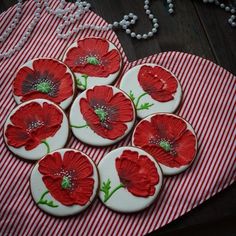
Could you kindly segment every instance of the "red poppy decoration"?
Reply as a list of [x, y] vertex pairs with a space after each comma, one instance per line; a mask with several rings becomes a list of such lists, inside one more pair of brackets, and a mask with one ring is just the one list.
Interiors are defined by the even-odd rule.
[[64, 62], [75, 72], [83, 74], [90, 76], [103, 77], [107, 77], [111, 74], [113, 74], [118, 71], [120, 67], [121, 59], [120, 55], [117, 49], [109, 50], [109, 43], [106, 39], [92, 38], [86, 38], [77, 42], [77, 46], [72, 48], [67, 52], [66, 57]]
[[179, 167], [187, 165], [191, 163], [195, 156], [196, 152], [196, 138], [194, 134], [188, 129], [185, 121], [181, 119], [174, 116], [168, 115], [155, 115], [150, 118], [150, 121], [146, 120], [141, 121], [137, 126], [133, 135], [133, 144], [140, 147], [144, 150], [151, 154], [157, 161], [166, 166], [171, 167]]
[[155, 166], [154, 162], [150, 160], [147, 156], [143, 155], [139, 155], [139, 153], [135, 151], [125, 150], [120, 157], [115, 160], [116, 169], [118, 173], [121, 182], [128, 191], [134, 195], [140, 197], [144, 197], [153, 196], [155, 193], [155, 187], [159, 181], [159, 177], [156, 166]]
[[87, 90], [86, 94], [86, 98], [80, 98], [80, 110], [82, 114], [84, 119], [93, 131], [104, 138], [114, 140], [120, 137], [124, 134], [127, 129], [127, 125], [125, 123], [133, 120], [134, 114], [132, 103], [124, 94], [120, 92], [114, 93], [112, 87], [104, 86], [96, 86], [92, 89]]
[[90, 199], [93, 193], [94, 184], [93, 173], [93, 167], [87, 157], [78, 152], [70, 151], [66, 151], [62, 159], [60, 152], [55, 152], [44, 157], [39, 163], [38, 171], [43, 175], [42, 179], [46, 187], [49, 191], [52, 196], [58, 201], [64, 205], [69, 206], [76, 204], [84, 206]]
[[33, 61], [32, 65], [32, 69], [27, 66], [22, 67], [18, 72], [14, 81], [13, 85], [14, 95], [21, 97], [22, 102], [38, 98], [47, 99], [59, 104], [68, 98], [73, 95], [73, 80], [71, 76], [67, 71], [67, 67], [61, 63], [51, 59], [38, 59]]
[[8, 145], [15, 147], [15, 148], [19, 148], [24, 146], [26, 150], [31, 150], [37, 147], [44, 140], [49, 137], [53, 137], [60, 128], [63, 120], [63, 115], [61, 111], [53, 105], [45, 102], [41, 105], [36, 102], [32, 102], [27, 104], [20, 107], [10, 118], [12, 124], [8, 124], [5, 133], [7, 140]]
[[140, 84], [144, 91], [150, 95], [153, 99], [158, 101], [161, 102], [167, 102], [174, 99], [174, 98], [173, 94], [177, 91], [178, 83], [175, 77], [169, 72], [163, 68], [158, 66], [154, 66], [154, 67], [143, 65], [140, 69], [138, 75], [138, 80]]

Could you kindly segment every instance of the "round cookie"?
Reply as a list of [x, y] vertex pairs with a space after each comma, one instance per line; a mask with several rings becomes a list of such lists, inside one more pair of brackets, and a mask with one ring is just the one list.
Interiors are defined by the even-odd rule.
[[150, 206], [156, 199], [161, 189], [163, 178], [161, 169], [153, 157], [141, 149], [134, 147], [122, 147], [112, 151], [102, 158], [98, 166], [101, 186], [100, 187], [99, 197], [103, 204], [114, 211], [129, 213], [140, 211]]
[[177, 79], [171, 72], [164, 68], [156, 64], [146, 63], [148, 64], [144, 64], [136, 66], [127, 71], [122, 78], [119, 87], [129, 95], [133, 101], [135, 105], [138, 117], [143, 118], [154, 113], [159, 112], [164, 112], [173, 113], [178, 107], [181, 101], [182, 92], [180, 83]]
[[111, 84], [115, 81], [118, 76], [121, 69], [122, 63], [122, 59], [120, 54], [118, 50], [114, 44], [103, 38], [91, 37], [93, 38], [88, 38], [80, 39], [72, 44], [67, 50], [64, 55], [63, 60], [71, 69], [75, 75], [78, 88], [84, 90], [88, 88], [91, 88], [96, 85], [106, 85]]
[[15, 79], [13, 83], [13, 94], [17, 104], [34, 99], [46, 99], [51, 101], [59, 105], [62, 109], [66, 109], [71, 103], [73, 99], [75, 91], [75, 85], [74, 76], [68, 66], [61, 62], [55, 59], [49, 58], [37, 58], [29, 61], [22, 65], [18, 70], [16, 74]]
[[33, 198], [39, 208], [48, 213], [55, 216], [67, 216], [77, 214], [84, 210], [91, 204], [95, 197], [96, 197], [99, 185], [99, 179], [96, 166], [92, 160], [86, 155], [78, 150], [68, 149], [60, 149], [48, 154], [39, 161], [35, 166], [32, 171], [30, 179], [30, 187]]
[[134, 106], [132, 102], [128, 96], [124, 92], [119, 89], [115, 87], [106, 85], [96, 86], [83, 92], [76, 98], [71, 107], [69, 119], [73, 134], [81, 141], [90, 145], [97, 146], [104, 146], [113, 144], [117, 142], [127, 135], [132, 128], [135, 121], [135, 111]]
[[68, 120], [65, 114], [61, 108], [52, 102], [48, 100], [42, 99], [36, 99], [21, 104], [12, 110], [6, 121], [4, 128], [4, 138], [7, 145], [10, 150], [16, 155], [22, 158], [29, 160], [37, 160], [39, 159], [49, 152], [63, 147], [66, 143], [68, 138], [69, 130]]
[[146, 118], [140, 121], [135, 128], [133, 133], [132, 140], [132, 145], [136, 146], [141, 148], [153, 156], [159, 163], [162, 169], [164, 175], [172, 175], [181, 173], [189, 167], [193, 161], [196, 155], [197, 151], [197, 139], [194, 131], [190, 124], [180, 117], [176, 115], [165, 113], [157, 113]]

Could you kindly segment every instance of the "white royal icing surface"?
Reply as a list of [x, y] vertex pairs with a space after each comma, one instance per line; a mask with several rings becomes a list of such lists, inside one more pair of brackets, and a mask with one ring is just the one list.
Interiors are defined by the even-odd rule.
[[[107, 77], [103, 77], [89, 76], [87, 80], [87, 89], [90, 88], [94, 87], [96, 85], [109, 85], [113, 83], [117, 78], [120, 72], [122, 65], [122, 59], [120, 53], [114, 44], [109, 41], [105, 39], [109, 44], [109, 51], [111, 51], [113, 49], [117, 50], [120, 56], [120, 67], [118, 71], [112, 74], [111, 74]], [[71, 48], [74, 48], [78, 46], [77, 42], [74, 42], [69, 46], [64, 55], [62, 60], [65, 61], [67, 53], [68, 53]], [[73, 72], [75, 75], [76, 79], [81, 79], [81, 77], [83, 74], [75, 72]], [[80, 86], [77, 85], [78, 88], [82, 90], [84, 90], [84, 88]], [[90, 37], [93, 38], [97, 38], [95, 37]], [[102, 37], [101, 39], [103, 39]]]
[[[72, 131], [75, 136], [76, 137], [83, 142], [94, 146], [107, 146], [115, 143], [119, 141], [123, 138], [129, 133], [133, 126], [135, 121], [135, 109], [133, 105], [132, 101], [130, 101], [132, 105], [133, 111], [134, 116], [132, 121], [123, 123], [127, 125], [127, 128], [123, 136], [120, 137], [114, 140], [104, 138], [95, 133], [90, 127], [81, 128], [77, 128], [71, 127]], [[74, 101], [71, 107], [69, 118], [70, 125], [82, 125], [86, 124], [86, 123], [80, 110], [80, 99], [82, 98], [86, 98], [86, 94], [87, 90], [78, 95], [77, 97]], [[126, 96], [129, 100], [129, 96], [119, 89], [115, 87], [111, 86], [108, 87], [112, 87], [113, 91], [114, 94], [120, 92]], [[106, 94], [103, 95], [106, 96]]]
[[134, 147], [121, 147], [114, 150], [104, 156], [98, 165], [101, 187], [103, 182], [106, 182], [109, 178], [111, 182], [111, 191], [117, 186], [121, 183], [115, 166], [115, 162], [116, 158], [120, 157], [124, 150], [129, 150], [134, 151], [139, 153], [139, 155], [143, 155], [147, 156], [151, 160], [152, 160], [156, 167], [159, 177], [159, 181], [155, 188], [155, 192], [153, 196], [143, 197], [138, 197], [129, 192], [126, 188], [121, 188], [114, 193], [109, 199], [109, 200], [105, 202], [103, 201], [104, 197], [104, 192], [99, 191], [99, 197], [102, 203], [112, 210], [120, 212], [129, 213], [140, 211], [150, 206], [156, 199], [161, 189], [163, 181], [162, 171], [158, 164], [153, 157], [144, 151], [138, 148]]
[[150, 109], [146, 110], [137, 110], [137, 116], [142, 119], [143, 118], [154, 113], [159, 112], [167, 112], [172, 113], [176, 111], [181, 101], [182, 93], [181, 85], [180, 84], [177, 78], [169, 71], [163, 67], [157, 64], [147, 63], [146, 63], [134, 67], [127, 71], [123, 76], [120, 83], [119, 87], [128, 94], [129, 94], [131, 90], [134, 94], [135, 97], [134, 104], [137, 100], [138, 96], [139, 96], [145, 92], [139, 83], [138, 78], [138, 74], [141, 67], [145, 65], [148, 66], [153, 66], [151, 67], [157, 66], [162, 68], [169, 72], [175, 77], [178, 84], [177, 90], [175, 94], [174, 95], [174, 99], [170, 101], [166, 102], [160, 102], [155, 100], [149, 95], [147, 95], [141, 98], [140, 103], [140, 104], [147, 103], [155, 104], [152, 106], [148, 108]]
[[[194, 160], [196, 156], [196, 153], [195, 156], [191, 162], [187, 165], [182, 166], [178, 168], [174, 167], [169, 167], [163, 164], [159, 163], [160, 166], [162, 170], [164, 175], [175, 175], [180, 173], [184, 171], [191, 165]], [[186, 123], [187, 127], [187, 129], [191, 131], [195, 137], [196, 140], [197, 140], [195, 132], [191, 125], [185, 120], [182, 118], [176, 115], [172, 114], [162, 113], [157, 113], [159, 114], [155, 114], [151, 115], [144, 119], [139, 122], [136, 126], [133, 133], [132, 138], [132, 145], [137, 146], [134, 143], [134, 136], [137, 128], [140, 123], [144, 120], [150, 121], [153, 116], [160, 114], [168, 115], [169, 116], [173, 116], [182, 120]], [[197, 141], [196, 141], [195, 150], [197, 150]]]
[[[67, 151], [72, 151], [79, 152], [86, 156], [92, 165], [93, 167], [93, 173], [92, 177], [94, 180], [94, 186], [93, 193], [89, 201], [83, 206], [78, 205], [66, 206], [57, 201], [56, 199], [52, 197], [50, 193], [46, 195], [45, 199], [50, 200], [48, 201], [52, 200], [58, 207], [54, 208], [41, 204], [37, 204], [38, 207], [44, 211], [52, 215], [57, 216], [66, 216], [73, 215], [79, 213], [84, 210], [91, 204], [95, 197], [96, 197], [99, 185], [99, 179], [97, 170], [96, 166], [92, 160], [85, 154], [77, 150], [71, 149], [60, 149], [50, 153], [51, 154], [56, 152], [60, 152], [62, 155]], [[37, 163], [34, 167], [31, 174], [30, 181], [30, 185], [32, 196], [35, 202], [38, 202], [43, 192], [45, 192], [47, 189], [42, 179], [42, 175], [38, 170], [39, 164]]]
[[[4, 138], [7, 146], [8, 146], [9, 150], [13, 152], [16, 155], [24, 159], [31, 160], [38, 160], [47, 154], [47, 149], [45, 145], [46, 144], [41, 143], [35, 148], [31, 150], [26, 150], [25, 147], [16, 148], [9, 145], [8, 145], [6, 135], [5, 136], [6, 129], [8, 124], [12, 124], [10, 120], [10, 117], [21, 107], [31, 103], [32, 102], [36, 102], [40, 104], [46, 103], [54, 105], [56, 108], [60, 110], [63, 116], [63, 121], [62, 121], [60, 129], [57, 131], [53, 137], [48, 137], [46, 140], [50, 147], [50, 151], [53, 151], [60, 148], [64, 147], [67, 141], [69, 133], [69, 127], [68, 120], [63, 110], [58, 106], [54, 103], [48, 100], [44, 99], [35, 99], [23, 103], [17, 106], [16, 108], [12, 110], [5, 123], [4, 128]], [[21, 118], [24, 119], [24, 117]]]
[[[72, 86], [73, 90], [73, 94], [65, 100], [59, 104], [58, 104], [63, 110], [67, 109], [72, 102], [74, 97], [75, 91], [75, 81], [74, 76], [72, 72], [67, 65], [60, 61], [52, 58], [35, 58], [31, 60], [26, 62], [26, 63], [20, 66], [16, 73], [17, 76], [17, 74], [21, 68], [26, 67], [30, 67], [28, 68], [33, 69], [33, 62], [37, 60], [44, 59], [54, 60], [55, 61], [65, 66], [67, 70], [65, 71], [68, 73], [69, 73], [73, 84]], [[13, 95], [15, 100], [17, 104], [21, 104], [22, 103], [21, 99], [22, 97], [14, 94], [14, 89], [13, 91]]]

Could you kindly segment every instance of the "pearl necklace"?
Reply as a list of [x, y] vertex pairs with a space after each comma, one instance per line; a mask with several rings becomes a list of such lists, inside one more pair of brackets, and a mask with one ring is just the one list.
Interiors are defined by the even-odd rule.
[[231, 15], [228, 20], [228, 22], [232, 27], [236, 27], [236, 21], [235, 23], [236, 15], [235, 16], [236, 11], [235, 8], [230, 6], [223, 3], [220, 3], [219, 0], [203, 0], [203, 3], [213, 3], [218, 6], [222, 9], [223, 9], [227, 12], [231, 13]]
[[[123, 29], [129, 35], [134, 38], [141, 39], [146, 39], [152, 37], [156, 33], [159, 26], [158, 21], [151, 12], [149, 5], [149, 0], [144, 0], [144, 8], [148, 16], [152, 23], [153, 27], [150, 32], [142, 34], [136, 34], [135, 32], [131, 31], [130, 26], [135, 24], [138, 18], [135, 14], [131, 13], [124, 15], [123, 19], [119, 22], [116, 21], [111, 24], [104, 26], [100, 26], [91, 24], [84, 24], [70, 31], [65, 34], [61, 33], [64, 27], [74, 23], [82, 18], [85, 13], [89, 11], [91, 5], [87, 1], [76, 0], [75, 4], [71, 7], [66, 7], [66, 0], [60, 0], [60, 4], [58, 8], [54, 10], [50, 8], [48, 0], [43, 0], [43, 3], [47, 12], [56, 16], [63, 19], [63, 23], [58, 26], [56, 32], [58, 37], [64, 39], [68, 38], [73, 34], [85, 29], [92, 29], [100, 31], [102, 30], [104, 31], [112, 29], [119, 28]], [[34, 15], [33, 21], [29, 25], [26, 31], [18, 43], [12, 48], [8, 52], [4, 52], [0, 51], [0, 59], [7, 58], [11, 57], [15, 52], [21, 49], [28, 39], [40, 18], [41, 9], [41, 5], [40, 0], [33, 0], [36, 4], [36, 9]], [[17, 25], [21, 16], [22, 8], [22, 0], [18, 0], [16, 8], [16, 14], [10, 26], [6, 30], [0, 37], [0, 43], [4, 42], [13, 30]], [[173, 7], [172, 0], [165, 0], [168, 4], [168, 11], [171, 15], [174, 12]], [[76, 13], [70, 13], [74, 11]]]
[[[60, 0], [60, 4], [58, 8], [54, 10], [50, 8], [48, 0], [43, 0], [43, 4], [46, 10], [50, 14], [54, 14], [55, 16], [63, 19], [63, 23], [58, 26], [56, 30], [57, 36], [60, 38], [65, 39], [69, 37], [73, 34], [85, 29], [92, 29], [100, 31], [106, 31], [112, 29], [120, 28], [124, 30], [129, 35], [133, 38], [139, 39], [147, 39], [152, 37], [156, 33], [159, 26], [157, 18], [153, 15], [150, 9], [150, 0], [144, 0], [144, 9], [146, 14], [150, 19], [152, 24], [152, 28], [149, 32], [141, 34], [135, 32], [130, 29], [130, 26], [134, 25], [138, 19], [136, 15], [132, 13], [126, 14], [120, 22], [116, 21], [111, 24], [105, 26], [101, 26], [90, 24], [86, 24], [80, 25], [72, 30], [64, 34], [62, 32], [65, 27], [78, 21], [82, 18], [85, 13], [89, 11], [91, 5], [87, 1], [76, 0], [75, 4], [71, 7], [66, 7], [66, 0]], [[40, 0], [33, 0], [36, 4], [36, 8], [32, 22], [29, 25], [26, 31], [23, 35], [18, 43], [12, 48], [8, 52], [4, 52], [0, 51], [0, 59], [7, 58], [11, 57], [15, 52], [20, 50], [27, 41], [36, 25], [40, 19], [41, 7]], [[4, 42], [15, 28], [19, 22], [22, 12], [22, 4], [23, 0], [18, 0], [16, 7], [16, 14], [10, 25], [0, 37], [0, 43]], [[234, 27], [236, 26], [235, 19], [235, 9], [222, 3], [217, 0], [203, 0], [204, 3], [214, 3], [232, 14], [228, 21], [231, 26]], [[172, 14], [174, 11], [174, 7], [173, 0], [165, 0], [167, 4], [169, 14]]]
[[[35, 9], [34, 17], [32, 21], [29, 25], [26, 31], [23, 35], [18, 43], [12, 48], [7, 52], [4, 52], [0, 51], [0, 59], [7, 58], [11, 57], [15, 52], [20, 50], [27, 41], [40, 18], [41, 9], [41, 5], [40, 0], [34, 0], [34, 1], [36, 4], [36, 11]], [[12, 31], [16, 26], [16, 25], [19, 21], [19, 19], [21, 15], [22, 4], [22, 0], [18, 0], [18, 3], [16, 9], [16, 13], [15, 17], [12, 22], [13, 22], [10, 27], [9, 25], [6, 30], [2, 35], [0, 39], [0, 43], [5, 41], [6, 39]]]

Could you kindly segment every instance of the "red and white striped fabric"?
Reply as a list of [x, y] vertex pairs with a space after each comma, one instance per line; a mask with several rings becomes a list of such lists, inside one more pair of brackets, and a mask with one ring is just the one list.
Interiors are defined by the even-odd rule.
[[[12, 58], [0, 61], [0, 68], [1, 92], [0, 99], [1, 115], [0, 124], [2, 128], [8, 114], [16, 105], [13, 97], [11, 88], [16, 70], [20, 65], [30, 59], [37, 57], [49, 57], [60, 58], [67, 46], [77, 38], [94, 35], [106, 38], [114, 43], [122, 54], [124, 65], [122, 74], [130, 68], [140, 63], [148, 62], [157, 63], [171, 70], [179, 79], [182, 85], [184, 93], [182, 104], [178, 114], [187, 120], [195, 129], [199, 143], [199, 151], [195, 162], [187, 171], [177, 176], [165, 178], [163, 189], [157, 201], [148, 209], [140, 213], [127, 215], [113, 212], [106, 208], [97, 200], [84, 213], [68, 218], [55, 218], [44, 213], [35, 205], [31, 197], [28, 179], [34, 163], [26, 162], [16, 157], [7, 149], [1, 136], [0, 142], [1, 180], [0, 207], [1, 211], [0, 224], [0, 235], [122, 235], [143, 235], [161, 227], [189, 211], [234, 182], [235, 178], [234, 120], [235, 116], [234, 108], [235, 102], [235, 84], [236, 78], [229, 72], [209, 61], [196, 56], [178, 52], [168, 52], [155, 55], [129, 63], [119, 42], [114, 32], [97, 32], [90, 30], [86, 30], [67, 40], [57, 39], [55, 31], [60, 20], [48, 14], [44, 10], [40, 21], [30, 39], [20, 52], [16, 53]], [[31, 0], [24, 4], [23, 15], [20, 25], [2, 46], [1, 50], [5, 51], [13, 47], [22, 35], [32, 18], [35, 7], [33, 0]], [[81, 143], [74, 138], [69, 141], [68, 147], [79, 149], [89, 155], [97, 163], [109, 151], [119, 146], [129, 145], [130, 141], [130, 136], [113, 147], [103, 148], [92, 148]], [[15, 7], [0, 15], [0, 32], [5, 29], [13, 17]], [[93, 12], [88, 12], [82, 22], [103, 25], [107, 23]], [[49, 2], [53, 8], [59, 6], [59, 1], [55, 0]]]

